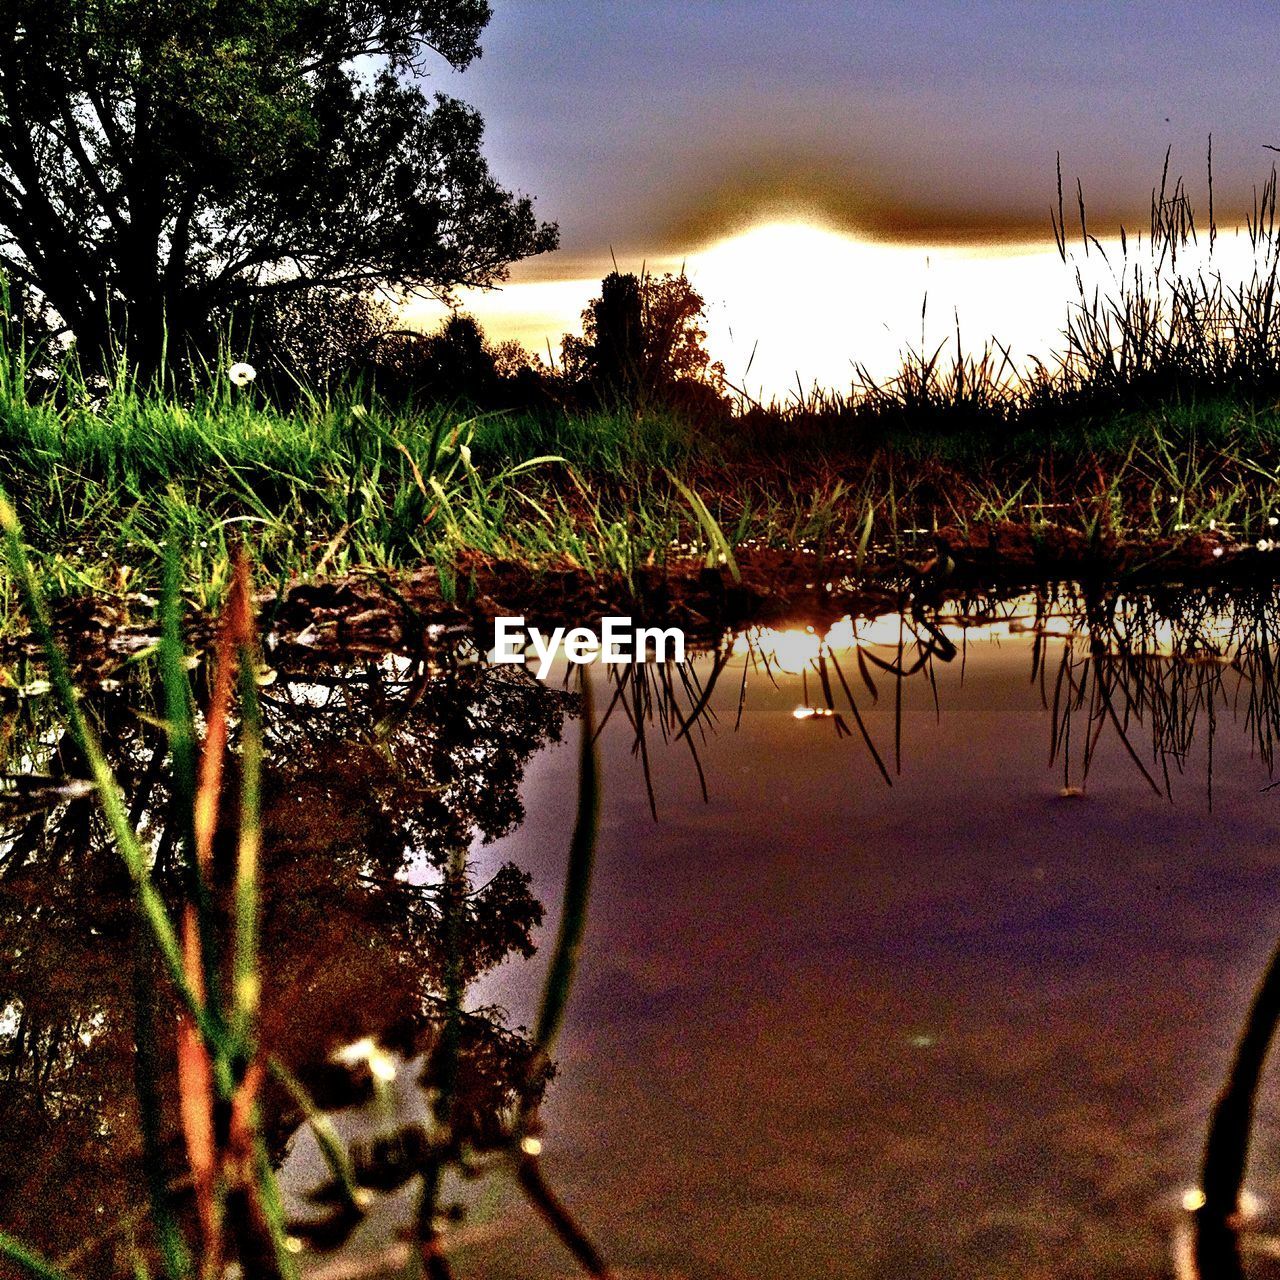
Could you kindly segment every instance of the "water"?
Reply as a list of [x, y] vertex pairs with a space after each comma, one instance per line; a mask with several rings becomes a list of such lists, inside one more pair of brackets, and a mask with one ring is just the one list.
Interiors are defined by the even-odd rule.
[[[970, 601], [907, 616], [743, 636], [681, 673], [643, 669], [619, 693], [596, 671], [604, 786], [600, 844], [579, 973], [544, 1103], [543, 1162], [553, 1187], [623, 1276], [1165, 1277], [1175, 1268], [1210, 1109], [1280, 926], [1280, 793], [1268, 791], [1280, 693], [1276, 686], [1278, 599], [1168, 591], [1157, 596]], [[432, 892], [448, 851], [466, 843], [474, 898], [466, 940], [467, 1005], [507, 1027], [531, 1026], [557, 921], [577, 780], [577, 697], [511, 670], [391, 661], [345, 666], [273, 654], [266, 720], [275, 763], [267, 800], [267, 1028], [299, 1069], [394, 1024], [404, 1058], [429, 1048], [422, 1004], [440, 990], [441, 928]], [[136, 1194], [136, 1149], [129, 1144], [129, 914], [85, 801], [14, 800], [0, 847], [0, 955], [14, 956], [0, 1001], [0, 1224], [65, 1249]], [[453, 1237], [458, 1275], [559, 1276], [574, 1270], [568, 1255], [506, 1176], [451, 1183], [447, 1193], [469, 1207]], [[378, 1206], [338, 1254], [306, 1254], [315, 1274], [385, 1273], [397, 1259], [407, 1193]], [[1260, 1099], [1249, 1185], [1254, 1276], [1280, 1189], [1273, 1077]], [[149, 730], [126, 688], [98, 696], [120, 761], [146, 786]], [[9, 703], [10, 770], [48, 752], [49, 723], [32, 699]], [[395, 1104], [342, 1120], [347, 1132], [371, 1136], [414, 1108], [426, 1116], [401, 1057]], [[305, 1133], [294, 1139], [285, 1179], [296, 1212], [319, 1170]], [[498, 1045], [519, 1062], [519, 1041], [478, 1020], [477, 1043]], [[476, 1086], [485, 1106], [508, 1102], [501, 1071]], [[138, 803], [158, 833], [159, 801]]]

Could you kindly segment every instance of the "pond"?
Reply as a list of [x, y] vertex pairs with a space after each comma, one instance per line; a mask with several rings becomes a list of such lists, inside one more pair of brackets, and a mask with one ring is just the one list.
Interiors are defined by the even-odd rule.
[[[1212, 1106], [1280, 930], [1280, 792], [1269, 791], [1280, 718], [1280, 598], [1268, 591], [1122, 593], [1066, 587], [997, 599], [957, 599], [882, 617], [760, 628], [725, 638], [686, 665], [591, 671], [603, 787], [599, 835], [579, 966], [538, 1116], [541, 1166], [556, 1197], [621, 1277], [831, 1276], [1144, 1277], [1193, 1274], [1189, 1213]], [[268, 761], [264, 814], [264, 1035], [314, 1088], [368, 1167], [377, 1166], [378, 1137], [429, 1111], [417, 1082], [446, 973], [446, 866], [466, 862], [457, 969], [468, 1010], [460, 1072], [477, 1153], [491, 1149], [536, 1021], [560, 910], [577, 797], [582, 698], [563, 667], [542, 683], [519, 667], [487, 667], [473, 655], [322, 657], [282, 643], [268, 651], [262, 690]], [[134, 1089], [135, 992], [152, 980], [137, 947], [127, 887], [34, 673], [15, 667], [3, 725], [8, 783], [0, 867], [0, 1225], [88, 1275], [122, 1266], [121, 1222], [143, 1197]], [[511, 1177], [477, 1164], [473, 1179], [450, 1174], [443, 1201], [459, 1206], [444, 1238], [456, 1274], [519, 1278], [573, 1274], [574, 1259]], [[162, 881], [169, 862], [164, 763], [144, 661], [127, 663], [87, 694]], [[407, 1179], [382, 1176], [364, 1222], [301, 1235], [305, 1274], [403, 1274], [414, 1201]], [[1244, 1207], [1247, 1274], [1267, 1276], [1280, 1187], [1274, 1079], [1260, 1093]], [[325, 1176], [315, 1140], [277, 1099], [272, 1137], [291, 1214], [324, 1220], [312, 1191]], [[357, 1045], [385, 1089], [333, 1078]]]

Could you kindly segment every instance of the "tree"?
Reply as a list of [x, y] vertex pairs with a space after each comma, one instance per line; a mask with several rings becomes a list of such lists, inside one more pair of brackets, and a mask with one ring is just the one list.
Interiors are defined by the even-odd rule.
[[474, 317], [453, 311], [433, 333], [399, 328], [387, 333], [378, 344], [373, 371], [379, 393], [391, 401], [459, 405], [488, 410], [517, 409], [528, 412], [549, 401], [549, 391], [532, 354], [515, 338], [492, 343]]
[[724, 366], [712, 361], [705, 347], [706, 331], [701, 324], [706, 312], [705, 302], [684, 273], [658, 276], [613, 272], [601, 281], [601, 294], [583, 311], [583, 337], [566, 335], [561, 346], [565, 371], [570, 380], [588, 383], [602, 402], [620, 402], [637, 406], [658, 403], [704, 408], [719, 403], [723, 387]]
[[[633, 400], [647, 381], [646, 335], [644, 329], [644, 309], [640, 280], [632, 273], [621, 274], [615, 270], [602, 280], [600, 296], [589, 304], [582, 317], [584, 326], [583, 347], [577, 354], [586, 374], [603, 395]], [[566, 352], [566, 364], [571, 363]]]
[[249, 343], [255, 351], [269, 352], [270, 359], [258, 364], [259, 377], [265, 375], [276, 396], [287, 393], [289, 387], [319, 388], [368, 373], [372, 369], [378, 348], [397, 327], [395, 310], [376, 294], [327, 289], [303, 293], [283, 294], [260, 302], [247, 322], [233, 330], [232, 343], [239, 349]]
[[318, 290], [417, 292], [447, 298], [460, 286], [487, 287], [504, 278], [511, 261], [556, 247], [556, 227], [536, 221], [531, 200], [501, 188], [480, 153], [483, 123], [476, 110], [440, 93], [430, 97], [415, 83], [435, 58], [461, 70], [480, 55], [479, 37], [491, 13], [487, 0], [6, 0], [0, 7], [0, 267], [13, 281], [39, 290], [74, 335], [84, 359], [101, 364], [115, 343], [127, 343], [130, 357], [154, 365], [167, 342], [206, 341], [219, 318], [261, 300]]
[[467, 315], [454, 312], [432, 333], [396, 330], [381, 345], [378, 363], [379, 389], [395, 398], [413, 398], [430, 403], [462, 401], [477, 405], [492, 402], [500, 380], [495, 355], [477, 321]]

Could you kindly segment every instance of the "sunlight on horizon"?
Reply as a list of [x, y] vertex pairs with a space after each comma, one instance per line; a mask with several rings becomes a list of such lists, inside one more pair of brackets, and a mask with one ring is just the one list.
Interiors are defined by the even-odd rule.
[[993, 332], [1025, 353], [1042, 349], [1061, 329], [1064, 292], [1052, 282], [1064, 272], [1053, 246], [967, 248], [906, 246], [853, 237], [799, 220], [763, 224], [689, 256], [687, 270], [708, 303], [708, 348], [724, 364], [729, 382], [763, 399], [821, 387], [847, 390], [861, 366], [876, 381], [895, 375], [905, 349], [954, 342], [957, 308], [964, 348], [980, 347]]
[[[722, 362], [730, 385], [764, 401], [790, 398], [815, 386], [847, 392], [862, 371], [878, 382], [894, 377], [907, 350], [932, 352], [943, 344], [945, 360], [955, 353], [957, 327], [964, 352], [980, 351], [992, 338], [1008, 348], [1016, 369], [1026, 369], [1033, 357], [1050, 364], [1062, 352], [1062, 333], [1070, 307], [1078, 301], [1076, 274], [1105, 290], [1109, 268], [1096, 248], [1087, 257], [1077, 245], [1064, 265], [1053, 243], [922, 246], [857, 238], [798, 218], [768, 221], [686, 255], [617, 263], [621, 271], [678, 272], [682, 266], [707, 303], [707, 346], [713, 358]], [[493, 342], [514, 338], [538, 356], [558, 358], [562, 335], [581, 332], [581, 314], [614, 264], [605, 256], [596, 275], [578, 279], [521, 279], [518, 264], [512, 281], [495, 291], [467, 290], [460, 295], [461, 307], [478, 319]], [[1219, 235], [1217, 269], [1247, 272], [1248, 240], [1237, 231]], [[445, 313], [443, 307], [415, 304], [408, 309], [409, 322], [433, 326]], [[1119, 262], [1119, 239], [1100, 241], [1113, 263]]]

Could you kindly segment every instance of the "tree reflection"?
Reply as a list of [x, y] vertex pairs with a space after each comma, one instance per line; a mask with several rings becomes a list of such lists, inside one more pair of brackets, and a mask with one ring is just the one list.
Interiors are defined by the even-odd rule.
[[[542, 912], [524, 872], [507, 863], [484, 884], [472, 884], [465, 859], [474, 842], [497, 839], [522, 821], [519, 787], [527, 761], [541, 745], [558, 739], [577, 696], [542, 685], [518, 670], [388, 659], [355, 667], [316, 664], [276, 675], [261, 697], [268, 760], [263, 799], [262, 1039], [325, 1105], [349, 1104], [368, 1086], [367, 1073], [332, 1062], [337, 1048], [369, 1036], [431, 1066], [449, 973], [465, 985], [509, 955], [529, 956]], [[26, 780], [8, 788], [0, 813], [0, 1225], [82, 1275], [132, 1271], [131, 1250], [149, 1245], [135, 1073], [150, 1047], [159, 1073], [162, 1160], [172, 1183], [180, 1186], [185, 1163], [178, 1133], [172, 1047], [173, 1007], [156, 970], [139, 932], [130, 884], [92, 798], [76, 782], [87, 773], [69, 738], [25, 701], [4, 710], [5, 773]], [[157, 696], [142, 669], [125, 682], [92, 694], [92, 710], [139, 829], [154, 854], [154, 881], [175, 902], [183, 883]], [[476, 1149], [496, 1140], [499, 1116], [527, 1093], [530, 1045], [489, 1009], [462, 1020], [454, 1119]], [[287, 1096], [270, 1096], [269, 1126], [278, 1152], [300, 1117]], [[224, 791], [223, 841], [234, 839], [235, 778]], [[216, 848], [215, 891], [231, 876], [232, 849]], [[386, 1174], [365, 1164], [370, 1181]]]
[[[577, 697], [511, 668], [389, 658], [337, 665], [293, 654], [287, 669], [265, 676], [260, 698], [269, 759], [263, 798], [262, 1038], [324, 1107], [346, 1106], [374, 1089], [369, 1056], [334, 1061], [338, 1048], [372, 1040], [414, 1062], [426, 1084], [451, 1091], [455, 1123], [473, 1151], [495, 1150], [513, 1136], [503, 1117], [530, 1102], [527, 1080], [546, 1078], [527, 1038], [492, 1010], [473, 1010], [457, 1023], [456, 1068], [439, 1055], [450, 989], [466, 986], [508, 956], [530, 956], [542, 912], [523, 871], [507, 863], [483, 884], [472, 881], [467, 858], [476, 841], [503, 837], [524, 819], [519, 787], [529, 758], [577, 712]], [[830, 629], [726, 637], [699, 666], [613, 668], [603, 720], [630, 734], [655, 817], [659, 807], [649, 764], [660, 748], [686, 753], [704, 794], [713, 786], [701, 750], [710, 737], [738, 726], [760, 677], [796, 690], [818, 726], [829, 725], [890, 785], [903, 768], [904, 691], [916, 680], [942, 715], [942, 672], [963, 673], [971, 640], [985, 634], [1023, 643], [1049, 724], [1049, 755], [1066, 788], [1085, 788], [1105, 741], [1124, 751], [1124, 765], [1165, 796], [1203, 743], [1210, 790], [1216, 733], [1237, 722], [1269, 769], [1280, 729], [1276, 663], [1280, 618], [1272, 592], [1163, 591], [1132, 596], [1113, 590], [1048, 589], [1004, 599], [979, 596], [908, 602], [898, 615], [845, 620]], [[0, 712], [6, 783], [0, 826], [0, 1225], [81, 1275], [131, 1272], [133, 1249], [151, 1250], [137, 1090], [158, 1081], [160, 1169], [179, 1192], [186, 1163], [176, 1124], [172, 1004], [138, 930], [131, 886], [82, 780], [86, 764], [36, 700], [11, 700]], [[145, 667], [90, 694], [93, 713], [166, 897], [181, 899], [183, 874], [159, 701]], [[353, 1153], [361, 1188], [386, 1192], [421, 1172], [429, 1134], [408, 1127]], [[316, 1186], [311, 1216], [294, 1230], [316, 1246], [341, 1244], [354, 1224], [326, 1187]], [[269, 1133], [278, 1156], [300, 1120], [296, 1105], [281, 1091], [269, 1097]], [[222, 840], [233, 841], [238, 799], [233, 775], [223, 794]], [[234, 851], [215, 848], [215, 890], [228, 882]]]

